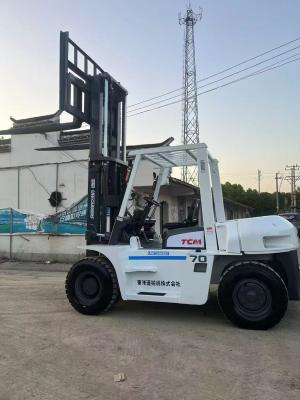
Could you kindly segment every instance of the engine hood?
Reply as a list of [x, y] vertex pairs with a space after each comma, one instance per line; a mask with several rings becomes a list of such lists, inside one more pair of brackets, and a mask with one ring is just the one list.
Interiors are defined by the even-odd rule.
[[287, 220], [279, 216], [273, 215], [275, 216], [267, 216], [241, 219], [237, 220], [237, 226], [241, 250], [246, 253], [269, 253], [289, 251], [298, 249], [299, 243], [296, 228]]
[[265, 254], [285, 252], [298, 249], [299, 245], [297, 233], [297, 229], [287, 220], [279, 216], [265, 216], [261, 217], [257, 217], [225, 221], [225, 222], [216, 224], [216, 231], [218, 240], [219, 250], [227, 253], [238, 254], [242, 252], [252, 254]]

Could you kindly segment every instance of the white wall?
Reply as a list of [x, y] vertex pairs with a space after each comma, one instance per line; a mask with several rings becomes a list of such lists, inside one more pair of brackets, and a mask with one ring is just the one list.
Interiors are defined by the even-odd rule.
[[[42, 215], [54, 214], [57, 210], [49, 204], [50, 193], [56, 190], [61, 191], [64, 199], [57, 212], [68, 208], [87, 194], [88, 162], [83, 160], [88, 160], [88, 150], [67, 152], [54, 151], [40, 152], [33, 149], [45, 147], [57, 146], [58, 133], [44, 135], [40, 134], [12, 136], [11, 153], [0, 153], [0, 208], [11, 208]], [[59, 236], [52, 236], [43, 234], [15, 235], [10, 236], [3, 233], [0, 237], [0, 256], [11, 256], [16, 259], [45, 260], [49, 259], [53, 261], [72, 261], [79, 258], [84, 252], [76, 247], [85, 244], [84, 236], [69, 235]], [[152, 185], [153, 179], [153, 171], [158, 169], [151, 163], [147, 161], [142, 163], [137, 176], [137, 185]]]
[[[18, 191], [18, 172], [16, 168], [11, 170], [0, 170], [0, 208], [9, 208], [7, 207], [18, 208], [18, 199], [17, 195]], [[0, 160], [3, 154], [0, 152]]]
[[51, 151], [41, 152], [34, 149], [39, 148], [57, 146], [58, 132], [45, 135], [39, 134], [12, 136], [11, 153], [0, 153], [0, 202], [0, 208], [4, 208], [11, 207], [39, 214], [52, 214], [56, 212], [55, 208], [51, 207], [48, 199], [51, 193], [56, 190], [56, 184], [57, 165], [58, 163], [58, 175], [57, 190], [61, 191], [65, 200], [57, 211], [63, 210], [87, 194], [87, 178], [88, 170], [87, 161], [76, 161], [79, 160], [87, 160], [88, 156], [88, 150], [71, 152]]
[[48, 200], [51, 193], [56, 190], [56, 185], [58, 191], [62, 192], [63, 198], [64, 199], [57, 212], [67, 208], [87, 194], [87, 181], [88, 171], [87, 162], [76, 162], [72, 161], [64, 164], [50, 164], [26, 167], [22, 167], [9, 169], [0, 169], [0, 187], [2, 188], [0, 192], [0, 209], [10, 207], [38, 214], [43, 214], [47, 215], [56, 213], [56, 209], [51, 206]]
[[53, 133], [41, 134], [15, 135], [11, 137], [11, 153], [4, 153], [0, 154], [0, 168], [5, 167], [31, 165], [69, 161], [73, 159], [88, 159], [88, 150], [74, 151], [63, 152], [61, 151], [36, 151], [37, 148], [44, 148], [58, 146], [57, 140], [59, 136], [58, 131]]
[[77, 235], [55, 236], [40, 234], [27, 234], [25, 235], [0, 235], [0, 256], [10, 257], [17, 260], [42, 261], [73, 262], [83, 257], [85, 252], [79, 247], [85, 245], [85, 240], [84, 236]]
[[80, 162], [77, 163], [60, 164], [58, 172], [58, 190], [62, 192], [64, 200], [63, 201], [63, 206], [67, 208], [87, 194], [88, 188], [88, 162]]

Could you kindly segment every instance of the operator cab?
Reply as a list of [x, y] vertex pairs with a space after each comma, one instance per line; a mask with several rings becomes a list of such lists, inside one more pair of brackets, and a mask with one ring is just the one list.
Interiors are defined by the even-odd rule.
[[[154, 227], [156, 222], [154, 217], [156, 208], [160, 206], [158, 199], [161, 187], [168, 179], [172, 167], [179, 167], [185, 165], [197, 165], [200, 151], [207, 155], [206, 146], [203, 144], [172, 147], [164, 147], [131, 151], [130, 155], [135, 156], [127, 186], [119, 214], [115, 221], [111, 234], [109, 244], [114, 244], [129, 243], [132, 236], [137, 236], [140, 240], [142, 247], [147, 248], [166, 248], [175, 249], [188, 248], [200, 251], [206, 248], [205, 232], [203, 226], [200, 209], [201, 209], [200, 192], [199, 193], [199, 198], [195, 199], [189, 210], [187, 218], [181, 222], [167, 222], [163, 226], [160, 239], [155, 233]], [[135, 195], [133, 189], [137, 172], [143, 159], [148, 161], [152, 161], [155, 165], [160, 167], [159, 175], [155, 177], [151, 193], [144, 197], [144, 207], [135, 207], [133, 211], [129, 211], [135, 202]], [[212, 173], [218, 174], [215, 160], [211, 158], [209, 161]], [[219, 210], [221, 214], [223, 204], [223, 198], [221, 197]], [[216, 194], [222, 196], [221, 191]], [[204, 164], [200, 164], [202, 168]]]
[[[182, 222], [177, 222], [167, 223], [163, 225], [163, 229], [161, 239], [155, 230], [156, 219], [152, 217], [155, 214], [156, 208], [160, 206], [158, 202], [149, 197], [144, 197], [145, 204], [144, 208], [137, 208], [131, 213], [127, 210], [124, 220], [115, 224], [110, 240], [110, 244], [116, 244], [118, 243], [129, 244], [132, 236], [138, 237], [143, 248], [171, 248], [173, 249], [186, 247], [200, 250], [205, 248], [204, 228], [198, 225], [198, 219], [187, 219]], [[191, 209], [191, 213], [195, 211], [195, 209]]]

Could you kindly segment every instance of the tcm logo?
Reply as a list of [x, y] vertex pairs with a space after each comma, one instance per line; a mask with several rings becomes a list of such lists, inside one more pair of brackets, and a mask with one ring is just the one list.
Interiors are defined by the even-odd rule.
[[181, 239], [182, 246], [183, 245], [200, 245], [202, 244], [202, 240], [200, 239]]

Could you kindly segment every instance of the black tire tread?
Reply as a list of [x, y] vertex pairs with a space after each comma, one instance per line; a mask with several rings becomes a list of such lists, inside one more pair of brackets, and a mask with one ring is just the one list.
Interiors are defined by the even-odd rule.
[[[258, 267], [266, 270], [276, 276], [281, 285], [284, 290], [284, 298], [287, 307], [288, 299], [288, 293], [286, 285], [284, 281], [280, 275], [272, 268], [268, 265], [264, 263], [257, 261], [242, 261], [232, 265], [225, 270], [220, 279], [219, 285], [219, 289], [223, 282], [236, 268], [244, 267], [245, 266], [254, 265]], [[223, 309], [220, 299], [219, 294], [221, 292], [218, 292], [218, 302], [221, 310], [226, 317], [241, 328], [252, 329], [264, 330], [270, 328], [275, 325], [280, 321], [284, 314], [279, 317], [274, 323], [267, 325], [263, 323], [255, 325], [251, 323], [238, 323], [238, 321], [233, 319], [229, 317]]]
[[220, 279], [220, 283], [221, 283], [224, 277], [231, 271], [236, 267], [243, 265], [250, 265], [248, 264], [255, 265], [265, 268], [269, 270], [280, 278], [282, 280], [283, 284], [284, 282], [280, 275], [272, 268], [268, 265], [264, 263], [257, 261], [240, 261], [242, 262], [235, 263], [225, 270]]
[[106, 257], [102, 256], [96, 257], [86, 257], [80, 260], [73, 265], [68, 272], [65, 282], [65, 289], [67, 297], [70, 303], [75, 309], [79, 311], [77, 305], [74, 301], [73, 297], [69, 290], [68, 283], [74, 271], [78, 266], [82, 262], [92, 262], [100, 265], [105, 268], [111, 279], [112, 283], [112, 290], [113, 292], [109, 303], [106, 308], [97, 312], [97, 314], [106, 313], [117, 303], [120, 298], [120, 291], [116, 274], [114, 269], [111, 264]]

